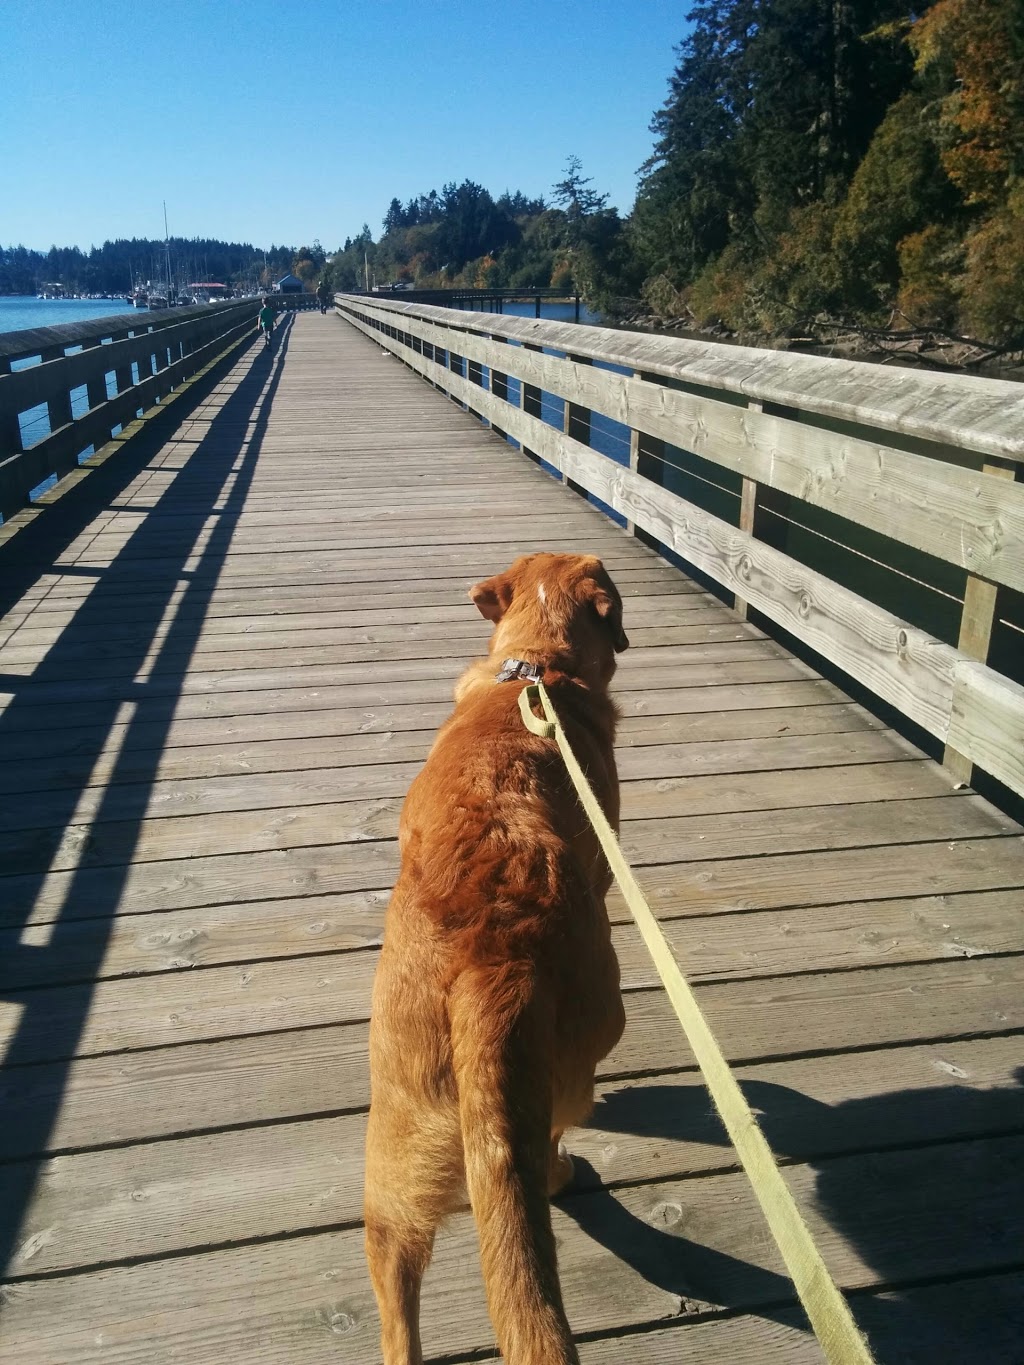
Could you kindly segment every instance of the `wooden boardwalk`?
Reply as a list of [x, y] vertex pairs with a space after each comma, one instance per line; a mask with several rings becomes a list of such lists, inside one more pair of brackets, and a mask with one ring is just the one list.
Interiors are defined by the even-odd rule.
[[[1019, 1362], [1024, 1355], [1024, 849], [1019, 828], [868, 714], [340, 321], [302, 313], [285, 326], [274, 358], [249, 350], [166, 440], [144, 437], [0, 547], [0, 1056], [0, 1226], [7, 1269], [0, 1291], [0, 1356], [19, 1365], [66, 1362], [368, 1363], [380, 1359], [359, 1223], [369, 989], [396, 852], [393, 838], [402, 796], [448, 709], [452, 682], [488, 634], [465, 590], [525, 550], [572, 549], [599, 552], [622, 590], [632, 647], [619, 665], [624, 841], [823, 1248], [883, 1362]], [[591, 1126], [570, 1136], [582, 1186], [555, 1211], [566, 1304], [587, 1365], [820, 1361], [760, 1217], [622, 903], [611, 897], [630, 1023], [606, 1066]], [[493, 1349], [468, 1215], [445, 1230], [424, 1291], [424, 1340], [431, 1360], [488, 1359]]]

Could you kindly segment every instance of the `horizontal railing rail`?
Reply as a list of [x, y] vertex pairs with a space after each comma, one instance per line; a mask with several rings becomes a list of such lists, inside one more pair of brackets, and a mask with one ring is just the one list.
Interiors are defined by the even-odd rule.
[[503, 312], [505, 303], [534, 303], [535, 317], [540, 319], [542, 304], [560, 302], [574, 305], [574, 322], [580, 322], [582, 297], [579, 291], [553, 287], [526, 287], [518, 289], [475, 287], [422, 288], [400, 284], [378, 287], [372, 290], [353, 290], [351, 296], [378, 299], [396, 298], [406, 303], [426, 304], [440, 307]]
[[[0, 516], [6, 519], [22, 508], [37, 487], [76, 468], [83, 453], [109, 440], [115, 431], [161, 400], [225, 348], [255, 332], [259, 299], [251, 298], [188, 308], [115, 315], [104, 319], [0, 335]], [[270, 295], [275, 308], [292, 310], [316, 307], [314, 295]], [[36, 439], [26, 418], [38, 410]]]
[[[966, 778], [974, 765], [1024, 795], [1024, 687], [987, 660], [997, 620], [1024, 656], [1024, 621], [1003, 621], [1000, 602], [1024, 591], [1024, 388], [1004, 381], [880, 369], [866, 364], [503, 316], [472, 314], [396, 300], [337, 295], [338, 312], [498, 431], [727, 591], [741, 610], [754, 609], [943, 742], [949, 767]], [[782, 524], [797, 544], [812, 537], [838, 562], [856, 555], [868, 578], [891, 570], [883, 559], [889, 548], [908, 599], [923, 588], [915, 575], [935, 574], [934, 596], [960, 612], [947, 641], [842, 581], [763, 538]], [[667, 486], [682, 468], [665, 455], [672, 449], [690, 460], [679, 479], [688, 490], [704, 485], [734, 509], [729, 520]], [[629, 437], [620, 463], [590, 445], [591, 422], [599, 416], [621, 425]], [[562, 400], [561, 430], [542, 417], [542, 394]], [[834, 518], [823, 531], [813, 518]]]

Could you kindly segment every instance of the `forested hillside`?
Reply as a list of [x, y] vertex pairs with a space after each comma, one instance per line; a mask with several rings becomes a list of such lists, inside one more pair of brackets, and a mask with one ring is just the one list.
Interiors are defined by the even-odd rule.
[[705, 0], [687, 16], [694, 27], [681, 47], [665, 105], [654, 114], [655, 147], [641, 174], [636, 206], [625, 220], [590, 185], [574, 157], [548, 203], [517, 192], [496, 198], [471, 181], [390, 206], [377, 244], [367, 228], [334, 259], [333, 280], [340, 287], [362, 286], [369, 270], [380, 280], [504, 287], [577, 284], [593, 306], [613, 311], [622, 299], [639, 296], [651, 311], [758, 335], [800, 334], [828, 318], [878, 327], [933, 328], [974, 335], [1006, 347], [1024, 346], [1024, 0]]
[[[1024, 348], [1024, 0], [703, 0], [692, 10], [664, 106], [653, 114], [654, 150], [640, 172], [637, 201], [626, 217], [610, 205], [571, 155], [559, 182], [542, 193], [506, 190], [497, 196], [469, 179], [389, 204], [377, 241], [368, 225], [330, 256], [320, 246], [268, 249], [214, 242], [172, 242], [172, 255], [197, 275], [256, 287], [291, 269], [311, 285], [322, 276], [338, 290], [377, 285], [579, 288], [593, 307], [612, 314], [630, 307], [757, 336], [811, 335], [829, 320], [872, 328], [933, 329], [977, 337], [1007, 351]], [[0, 252], [0, 292], [32, 292], [41, 280], [59, 280], [82, 293], [126, 290], [130, 272], [160, 274], [162, 242], [110, 242], [87, 253], [53, 248], [47, 255], [16, 247]]]
[[550, 190], [551, 202], [508, 190], [495, 199], [486, 188], [468, 180], [446, 185], [403, 203], [393, 198], [383, 222], [383, 237], [375, 244], [368, 225], [336, 255], [327, 270], [336, 289], [362, 288], [366, 282], [408, 282], [424, 287], [467, 286], [485, 288], [560, 287], [581, 289], [595, 307], [611, 307], [616, 295], [636, 293], [644, 278], [616, 209], [607, 207], [607, 196], [594, 191], [577, 157], [569, 156], [563, 179]]
[[690, 15], [696, 26], [682, 47], [666, 104], [655, 116], [656, 149], [645, 169], [631, 226], [634, 246], [644, 265], [646, 298], [664, 310], [690, 309], [699, 323], [721, 318], [730, 327], [766, 333], [801, 327], [822, 311], [881, 324], [889, 321], [952, 328], [1007, 343], [1024, 341], [1024, 8], [1020, 0], [717, 0], [706, 0]]

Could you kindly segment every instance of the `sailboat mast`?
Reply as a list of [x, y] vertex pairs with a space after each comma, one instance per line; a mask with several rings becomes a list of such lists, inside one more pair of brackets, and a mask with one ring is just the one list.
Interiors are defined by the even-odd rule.
[[163, 201], [163, 209], [165, 229], [165, 259], [166, 283], [169, 297], [172, 289], [170, 262], [169, 241], [166, 205], [166, 201]]

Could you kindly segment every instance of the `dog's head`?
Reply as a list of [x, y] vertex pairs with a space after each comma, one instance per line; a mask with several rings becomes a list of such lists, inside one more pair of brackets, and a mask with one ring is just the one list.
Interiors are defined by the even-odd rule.
[[585, 555], [543, 553], [519, 557], [508, 570], [473, 586], [469, 595], [483, 616], [496, 624], [491, 650], [503, 650], [511, 654], [517, 647], [537, 652], [568, 653], [585, 664], [596, 665], [600, 673], [608, 678], [614, 670], [613, 654], [624, 651], [630, 643], [623, 630], [621, 597], [599, 558]]

